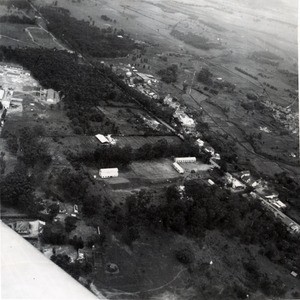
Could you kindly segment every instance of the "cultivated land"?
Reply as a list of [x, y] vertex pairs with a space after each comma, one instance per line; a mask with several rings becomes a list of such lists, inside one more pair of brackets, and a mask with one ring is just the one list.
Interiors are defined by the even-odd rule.
[[[37, 17], [35, 25], [10, 23], [0, 24], [0, 46], [25, 47], [67, 50], [70, 56], [56, 73], [52, 71], [50, 58], [47, 65], [51, 72], [43, 74], [39, 69], [35, 74], [46, 82], [48, 78], [64, 78], [64, 64], [89, 68], [100, 66], [99, 73], [94, 73], [100, 80], [93, 86], [76, 86], [72, 80], [68, 90], [51, 80], [52, 86], [42, 86], [32, 74], [8, 75], [11, 64], [5, 61], [0, 67], [0, 87], [14, 89], [13, 97], [22, 99], [21, 103], [10, 105], [1, 128], [0, 152], [5, 152], [5, 169], [0, 181], [12, 173], [23, 157], [26, 144], [20, 142], [21, 130], [26, 126], [36, 131], [36, 143], [43, 145], [51, 159], [47, 164], [42, 161], [27, 167], [27, 173], [34, 181], [32, 198], [43, 205], [36, 216], [45, 220], [54, 232], [52, 238], [44, 239], [45, 234], [33, 243], [50, 258], [55, 247], [57, 255], [68, 255], [73, 263], [80, 262], [79, 272], [71, 271], [70, 265], [58, 264], [95, 292], [100, 292], [110, 299], [244, 299], [267, 299], [271, 297], [283, 297], [294, 298], [299, 296], [299, 279], [290, 275], [292, 270], [299, 271], [294, 250], [300, 245], [297, 236], [286, 241], [282, 229], [268, 213], [251, 197], [248, 190], [237, 190], [224, 183], [224, 178], [203, 153], [192, 163], [179, 163], [185, 172], [180, 175], [173, 167], [174, 155], [157, 157], [157, 146], [161, 152], [167, 148], [180, 150], [196, 135], [207, 141], [219, 152], [228, 172], [234, 172], [251, 169], [251, 174], [274, 181], [274, 174], [284, 172], [297, 183], [300, 179], [298, 137], [297, 7], [294, 3], [273, 0], [272, 4], [256, 0], [241, 2], [237, 0], [226, 3], [208, 0], [158, 1], [143, 1], [61, 0], [55, 5], [52, 0], [33, 0], [33, 8], [25, 11], [32, 18]], [[58, 6], [68, 10], [71, 16], [100, 28], [116, 28], [123, 39], [128, 33], [141, 47], [129, 52], [123, 57], [92, 57], [72, 48], [66, 39], [59, 40], [48, 30], [47, 22], [38, 10], [48, 5]], [[161, 101], [168, 93], [200, 124], [195, 128], [185, 128], [173, 118], [167, 121], [131, 96], [112, 75], [108, 81], [101, 69], [109, 67], [124, 83], [142, 91], [152, 92], [159, 97], [149, 96], [149, 101], [162, 109], [168, 106]], [[157, 72], [173, 64], [178, 65], [177, 78], [171, 85], [163, 82]], [[299, 200], [288, 196], [284, 199], [287, 206], [286, 213], [299, 223]], [[119, 177], [103, 179], [99, 177], [99, 169], [108, 162], [110, 167], [119, 167]], [[65, 98], [54, 104], [48, 101], [46, 88], [62, 88]], [[18, 210], [3, 206], [0, 214], [9, 215], [8, 223], [18, 219], [23, 208], [20, 204]], [[84, 100], [91, 100], [103, 81], [106, 85], [89, 111], [85, 101], [78, 105], [81, 93]], [[115, 145], [104, 145], [94, 137], [96, 133], [111, 134]], [[210, 69], [213, 84], [197, 80], [198, 74], [204, 68]], [[133, 79], [141, 79], [133, 69], [154, 76], [149, 83], [136, 83]], [[193, 254], [188, 263], [178, 257], [178, 250], [187, 249]], [[0, 14], [21, 14], [19, 9], [7, 11], [5, 6], [0, 6]], [[128, 150], [119, 156], [113, 156], [115, 147]], [[56, 231], [65, 238], [63, 242], [53, 239]], [[110, 272], [108, 266], [111, 262], [117, 265], [117, 272]], [[84, 247], [77, 246], [73, 237], [83, 239]], [[205, 228], [195, 233], [192, 221]], [[68, 230], [67, 217], [77, 224]], [[83, 83], [89, 85], [83, 73], [77, 72]], [[226, 83], [233, 84], [233, 90], [219, 86]], [[129, 161], [123, 159], [130, 152], [134, 153]], [[93, 268], [85, 273], [84, 268], [90, 264]], [[281, 244], [273, 242], [277, 234]], [[74, 203], [79, 206], [79, 212], [75, 211]], [[127, 77], [127, 70], [135, 74]], [[237, 155], [234, 163], [230, 156]]]

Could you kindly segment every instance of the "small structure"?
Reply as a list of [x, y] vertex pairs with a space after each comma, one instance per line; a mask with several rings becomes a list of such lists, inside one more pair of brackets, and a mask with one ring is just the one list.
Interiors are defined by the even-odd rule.
[[199, 147], [203, 147], [204, 145], [204, 141], [199, 138], [199, 139], [196, 140], [196, 142]]
[[208, 183], [212, 186], [215, 185], [214, 181], [210, 179], [208, 179]]
[[296, 272], [292, 271], [290, 274], [294, 277], [296, 278], [298, 275]]
[[245, 185], [235, 178], [232, 178], [232, 187], [236, 190], [241, 190], [245, 189]]
[[59, 102], [59, 98], [58, 94], [55, 90], [51, 89], [48, 89], [47, 92], [47, 97], [46, 95], [47, 102], [51, 103], [55, 103]]
[[267, 192], [265, 196], [263, 196], [267, 199], [274, 199], [278, 197], [279, 195], [279, 193], [277, 192]]
[[212, 155], [214, 155], [215, 151], [214, 148], [210, 147], [212, 146], [208, 146], [204, 148], [204, 151], [211, 154]]
[[109, 140], [103, 135], [101, 134], [97, 134], [95, 137], [103, 144], [109, 144]]
[[274, 202], [272, 204], [278, 208], [281, 209], [285, 209], [286, 207], [286, 203], [285, 205], [282, 201], [278, 200], [274, 200]]
[[2, 100], [4, 96], [5, 92], [3, 89], [0, 89], [0, 100]]
[[4, 109], [9, 109], [10, 105], [10, 99], [8, 99], [7, 97], [1, 101], [2, 104]]
[[174, 168], [178, 173], [183, 174], [184, 173], [184, 169], [176, 162], [174, 162], [173, 165]]
[[187, 115], [185, 114], [180, 114], [178, 117], [179, 122], [184, 126], [189, 127], [195, 127], [195, 123], [194, 120]]
[[118, 168], [103, 168], [99, 170], [99, 176], [102, 178], [109, 178], [118, 177]]
[[195, 162], [196, 162], [196, 157], [177, 157], [173, 160], [177, 163], [182, 162], [186, 163]]

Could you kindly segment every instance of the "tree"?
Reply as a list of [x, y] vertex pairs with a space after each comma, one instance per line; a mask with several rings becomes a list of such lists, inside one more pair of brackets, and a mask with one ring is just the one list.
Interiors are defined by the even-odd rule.
[[78, 203], [82, 202], [83, 199], [86, 194], [86, 191], [88, 187], [88, 182], [85, 176], [80, 172], [74, 172], [70, 169], [66, 168], [62, 170], [62, 171], [59, 175], [57, 181], [58, 186], [60, 187], [64, 194], [65, 198], [67, 198], [74, 203]]
[[58, 222], [57, 222], [53, 224], [49, 223], [46, 224], [43, 230], [42, 237], [43, 242], [46, 243], [57, 245], [62, 245], [66, 243], [66, 236], [64, 228], [62, 224]]
[[213, 83], [212, 78], [213, 74], [210, 72], [208, 68], [203, 67], [199, 73], [198, 72], [197, 79], [198, 81], [207, 85], [212, 85]]
[[[15, 170], [7, 175], [5, 177], [0, 183], [0, 197], [2, 202], [10, 206], [20, 206], [20, 199], [22, 195], [23, 199], [34, 199], [32, 194], [34, 189], [33, 186], [33, 180], [27, 174], [27, 169], [21, 164], [16, 166]], [[23, 209], [27, 207], [25, 206], [21, 205]], [[25, 201], [21, 201], [22, 204]]]
[[167, 83], [172, 83], [177, 81], [177, 78], [178, 66], [174, 64], [173, 65], [165, 69], [162, 69], [157, 72], [157, 74], [161, 76], [161, 80]]
[[185, 247], [175, 251], [175, 255], [178, 261], [182, 263], [183, 264], [189, 264], [193, 263], [195, 259], [194, 254], [190, 248]]
[[73, 235], [75, 236], [71, 239], [69, 241], [70, 244], [73, 245], [76, 250], [77, 251], [82, 248], [84, 247], [84, 243], [81, 237], [78, 238], [77, 235]]
[[76, 229], [76, 225], [77, 219], [75, 217], [69, 216], [65, 218], [65, 229], [67, 233], [69, 233], [75, 229]]

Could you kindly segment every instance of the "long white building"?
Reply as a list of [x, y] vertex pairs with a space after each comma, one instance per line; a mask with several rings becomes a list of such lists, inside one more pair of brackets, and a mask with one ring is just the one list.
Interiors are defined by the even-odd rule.
[[196, 162], [196, 157], [177, 157], [174, 159], [176, 163], [182, 162], [187, 163], [192, 162]]
[[118, 168], [103, 168], [99, 170], [99, 176], [102, 178], [107, 178], [118, 177]]
[[2, 89], [0, 89], [0, 99], [1, 101], [4, 97], [5, 91]]
[[173, 165], [174, 168], [178, 173], [183, 174], [184, 173], [184, 169], [176, 162], [174, 162]]

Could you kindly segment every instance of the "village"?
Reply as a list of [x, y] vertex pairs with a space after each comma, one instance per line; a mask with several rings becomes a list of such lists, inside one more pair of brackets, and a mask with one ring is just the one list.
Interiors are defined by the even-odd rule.
[[[190, 14], [193, 10], [201, 12], [201, 5], [177, 4], [184, 9], [172, 15], [173, 8], [166, 4], [143, 2], [150, 10], [141, 11], [135, 3], [127, 5], [86, 0], [56, 2], [35, 0], [26, 2], [28, 19], [18, 19], [21, 24], [7, 23], [9, 28], [22, 28], [14, 38], [1, 31], [0, 94], [0, 150], [1, 220], [40, 252], [96, 295], [110, 299], [181, 299], [189, 293], [191, 299], [243, 299], [263, 296], [297, 295], [299, 275], [297, 248], [300, 232], [296, 187], [298, 189], [296, 163], [299, 157], [293, 138], [299, 134], [295, 84], [287, 80], [277, 87], [276, 76], [269, 76], [280, 63], [279, 74], [284, 75], [287, 71], [277, 50], [255, 51], [255, 41], [247, 51], [243, 50], [244, 41], [226, 21], [222, 26], [195, 18]], [[13, 6], [5, 11], [7, 15], [26, 11]], [[202, 29], [206, 38], [198, 35], [197, 28]], [[160, 13], [167, 17], [158, 20]], [[296, 74], [290, 73], [291, 81]]]
[[[51, 89], [46, 90], [39, 86], [35, 81], [31, 79], [29, 72], [18, 66], [1, 65], [1, 88], [0, 92], [2, 108], [1, 117], [1, 127], [3, 127], [7, 117], [19, 116], [23, 109], [23, 95], [29, 95], [33, 98], [29, 104], [30, 110], [34, 112], [36, 103], [49, 107], [56, 104], [60, 101], [59, 93]], [[242, 193], [250, 202], [252, 198], [259, 199], [266, 209], [273, 213], [275, 218], [281, 220], [288, 230], [296, 234], [300, 234], [300, 225], [284, 214], [287, 205], [278, 198], [278, 194], [271, 185], [267, 182], [258, 178], [254, 178], [249, 171], [240, 171], [242, 172], [230, 174], [228, 171], [222, 179], [221, 177], [222, 187], [230, 190], [234, 193]], [[209, 155], [209, 165], [207, 165], [208, 175], [206, 175], [206, 184], [211, 186], [216, 184], [215, 181], [220, 182], [220, 178], [213, 178], [217, 175], [209, 176], [210, 170], [214, 168], [221, 169], [220, 165], [221, 157], [209, 144], [200, 138], [201, 134], [195, 130], [196, 122], [186, 112], [186, 108], [172, 99], [171, 95], [167, 95], [163, 100], [163, 104], [171, 107], [175, 109], [174, 116], [174, 122], [171, 126], [184, 144], [184, 136], [191, 136], [194, 140], [195, 146], [198, 147], [200, 153]], [[115, 72], [124, 72], [124, 82], [129, 86], [136, 89], [152, 98], [153, 100], [157, 100], [160, 96], [154, 92], [155, 85], [159, 80], [151, 75], [137, 72], [137, 70], [130, 66], [122, 67], [118, 68], [113, 68]], [[49, 246], [45, 248], [39, 243], [39, 237], [46, 223], [39, 220], [28, 220], [17, 217], [17, 221], [11, 221], [14, 219], [12, 215], [7, 215], [3, 214], [4, 221], [8, 220], [8, 225], [25, 238], [33, 241], [47, 253]], [[195, 176], [204, 169], [197, 166], [197, 157], [176, 157], [172, 160], [166, 160], [178, 174], [176, 177], [185, 179], [189, 176]], [[101, 180], [113, 186], [121, 181], [114, 182], [114, 178], [123, 177], [127, 181], [126, 176], [126, 172], [120, 172], [118, 168], [101, 168], [91, 177], [95, 180]], [[80, 217], [80, 210], [77, 205], [59, 203], [59, 212], [53, 221], [60, 222], [68, 216], [76, 218]], [[100, 133], [95, 136], [95, 143], [108, 146], [118, 145], [118, 141], [119, 137], [111, 134], [105, 135]], [[68, 253], [74, 259], [83, 259], [85, 251], [76, 255], [76, 252], [70, 253], [70, 247], [60, 247], [58, 251], [62, 251], [63, 254], [68, 248]], [[43, 203], [45, 215], [51, 213], [51, 208], [52, 202], [46, 201]], [[184, 190], [184, 181], [182, 181], [180, 187]], [[100, 233], [99, 228], [93, 233]], [[31, 84], [31, 92], [28, 86]], [[22, 87], [26, 86], [26, 92]]]

